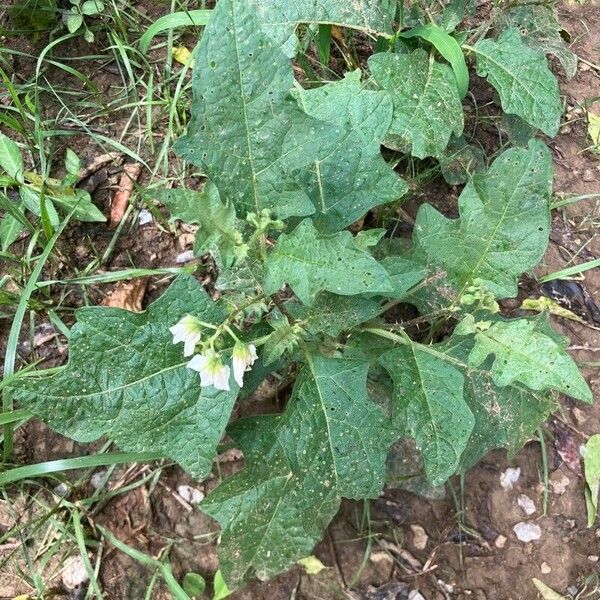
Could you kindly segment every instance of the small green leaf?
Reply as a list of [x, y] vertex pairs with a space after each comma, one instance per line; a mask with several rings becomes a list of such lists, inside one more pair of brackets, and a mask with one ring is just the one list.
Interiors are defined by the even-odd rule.
[[80, 13], [70, 12], [62, 16], [69, 32], [70, 33], [76, 33], [83, 24], [83, 17]]
[[438, 63], [422, 49], [418, 49], [409, 54], [378, 53], [369, 58], [369, 65], [374, 81], [389, 94], [393, 102], [394, 110], [390, 129], [384, 143], [388, 146], [403, 150], [409, 150], [412, 155], [421, 158], [440, 155], [445, 149], [452, 134], [461, 135], [463, 128], [463, 112], [453, 71], [447, 64]]
[[69, 213], [75, 207], [73, 217], [78, 220], [84, 222], [104, 222], [107, 220], [103, 213], [93, 204], [90, 193], [83, 189], [76, 189], [71, 193], [63, 193], [53, 192], [51, 196], [52, 201], [65, 213]]
[[78, 177], [81, 166], [81, 160], [74, 151], [67, 147], [65, 155], [65, 167], [67, 174], [74, 177]]
[[495, 322], [489, 327], [475, 334], [476, 343], [469, 357], [469, 364], [478, 367], [483, 364], [490, 355], [494, 356], [491, 371], [495, 384], [502, 387], [515, 382], [519, 382], [536, 391], [554, 389], [580, 400], [591, 402], [593, 397], [575, 362], [566, 351], [568, 340], [562, 338], [551, 329], [546, 314], [536, 319], [519, 319]]
[[192, 572], [188, 572], [184, 577], [182, 584], [183, 589], [190, 598], [194, 598], [198, 599], [202, 597], [204, 593], [206, 587], [206, 583], [203, 577], [196, 573]]
[[194, 252], [197, 256], [210, 252], [217, 256], [222, 267], [229, 268], [236, 262], [244, 258], [247, 252], [247, 247], [244, 243], [233, 205], [229, 203], [225, 204], [221, 201], [217, 187], [209, 181], [201, 192], [183, 188], [158, 190], [154, 193], [154, 197], [168, 208], [172, 219], [179, 219], [188, 224], [197, 223], [201, 225], [195, 239]]
[[3, 252], [7, 250], [10, 245], [19, 237], [19, 235], [24, 228], [20, 222], [10, 214], [5, 214], [0, 220], [0, 247]]
[[24, 166], [22, 155], [17, 145], [5, 135], [0, 132], [0, 168], [5, 171], [7, 175], [19, 182], [22, 182]]
[[81, 6], [80, 10], [83, 15], [90, 16], [94, 16], [102, 13], [104, 9], [104, 5], [102, 1], [98, 0], [85, 0]]
[[252, 573], [262, 580], [275, 575], [309, 554], [338, 509], [341, 497], [366, 498], [379, 496], [385, 480], [385, 459], [394, 434], [387, 420], [378, 407], [369, 400], [366, 385], [368, 363], [358, 361], [311, 356], [295, 384], [293, 393], [283, 414], [247, 418], [235, 422], [227, 431], [244, 451], [246, 466], [242, 471], [220, 484], [201, 504], [201, 509], [221, 523], [221, 542], [219, 548], [219, 564], [230, 587], [237, 587]]
[[600, 488], [600, 434], [596, 434], [589, 438], [585, 446], [584, 463], [584, 472], [587, 488], [589, 495], [589, 500], [592, 510], [590, 511], [588, 506], [588, 527], [592, 527], [597, 515], [598, 505], [598, 496]]
[[[19, 194], [24, 206], [31, 212], [37, 216], [41, 216], [41, 212], [40, 191], [27, 185], [23, 185], [19, 190]], [[45, 198], [45, 206], [51, 227], [57, 227], [60, 222], [60, 218], [52, 202], [47, 195]]]
[[506, 29], [497, 40], [489, 39], [481, 40], [472, 48], [476, 55], [477, 74], [486, 78], [499, 94], [502, 107], [505, 112], [516, 114], [551, 137], [556, 135], [560, 122], [562, 108], [557, 80], [548, 68], [547, 61], [543, 54], [525, 45], [516, 29]]
[[315, 575], [319, 573], [323, 570], [327, 568], [318, 558], [313, 555], [304, 558], [297, 561], [297, 563], [303, 567], [308, 575]]
[[282, 234], [267, 261], [264, 289], [267, 294], [274, 294], [287, 282], [303, 304], [312, 304], [318, 292], [325, 290], [340, 295], [354, 295], [362, 293], [383, 293], [393, 290], [389, 274], [367, 251], [357, 248], [349, 231], [328, 235], [319, 234], [309, 219], [300, 223], [291, 234]]
[[219, 391], [213, 387], [201, 388], [199, 374], [186, 367], [188, 359], [183, 357], [181, 345], [174, 345], [169, 328], [187, 314], [197, 315], [203, 321], [220, 324], [226, 315], [221, 305], [212, 301], [192, 276], [180, 276], [159, 299], [142, 314], [113, 308], [94, 307], [77, 310], [77, 324], [71, 329], [69, 363], [51, 376], [21, 379], [13, 390], [14, 399], [57, 431], [81, 442], [90, 442], [105, 434], [124, 450], [135, 452], [162, 452], [180, 464], [195, 477], [202, 478], [210, 472], [217, 447], [229, 418], [237, 393], [235, 384], [230, 392]]
[[216, 572], [213, 584], [214, 592], [212, 600], [223, 600], [232, 594], [224, 580], [220, 569]]
[[300, 325], [291, 325], [286, 319], [278, 319], [270, 323], [274, 330], [265, 343], [264, 350], [264, 364], [267, 366], [272, 364], [282, 357], [284, 353], [292, 351], [298, 344], [301, 338], [303, 331]]

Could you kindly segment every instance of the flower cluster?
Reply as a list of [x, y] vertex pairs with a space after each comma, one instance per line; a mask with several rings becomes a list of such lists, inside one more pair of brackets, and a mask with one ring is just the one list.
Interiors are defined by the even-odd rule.
[[[235, 339], [235, 344], [232, 354], [232, 366], [234, 379], [239, 387], [243, 386], [244, 373], [250, 371], [257, 358], [256, 347], [252, 344], [245, 344], [238, 339], [228, 326], [218, 327], [200, 321], [194, 317], [189, 315], [184, 317], [175, 325], [170, 328], [173, 338], [173, 344], [184, 342], [184, 356], [193, 356], [186, 367], [199, 372], [202, 386], [213, 386], [217, 389], [230, 391], [230, 383], [231, 368], [223, 362], [219, 354], [214, 348], [214, 342], [224, 330]], [[217, 332], [205, 343], [201, 353], [194, 354], [197, 346], [201, 341], [203, 331], [207, 328], [213, 329]]]

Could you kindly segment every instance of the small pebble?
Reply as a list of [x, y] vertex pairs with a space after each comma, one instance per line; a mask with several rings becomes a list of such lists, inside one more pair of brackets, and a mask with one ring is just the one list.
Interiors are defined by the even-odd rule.
[[524, 522], [518, 522], [513, 528], [517, 538], [521, 541], [527, 543], [541, 538], [541, 531], [540, 526], [534, 523]]
[[426, 532], [422, 526], [414, 524], [411, 524], [411, 529], [413, 533], [413, 544], [416, 550], [423, 550], [426, 548], [428, 540], [428, 536]]
[[408, 600], [426, 600], [424, 596], [417, 590], [412, 590], [408, 595]]
[[54, 493], [63, 498], [68, 496], [70, 491], [69, 487], [65, 483], [61, 483], [55, 487], [54, 488]]
[[203, 500], [205, 496], [203, 492], [199, 490], [188, 485], [179, 485], [177, 488], [177, 492], [181, 498], [182, 498], [187, 502], [192, 505], [197, 504]]
[[494, 542], [494, 545], [498, 548], [502, 548], [505, 546], [507, 539], [506, 537], [502, 535], [498, 535]]
[[183, 252], [176, 256], [175, 261], [178, 264], [183, 264], [190, 261], [194, 259], [194, 254], [193, 250], [188, 250], [184, 252]]
[[521, 470], [519, 467], [515, 468], [509, 467], [500, 475], [500, 483], [502, 487], [506, 490], [512, 489], [514, 484], [519, 480], [521, 474]]
[[369, 560], [373, 563], [377, 564], [382, 563], [386, 563], [395, 564], [393, 559], [388, 552], [382, 551], [384, 550], [381, 550], [370, 553]]
[[587, 420], [587, 418], [585, 414], [582, 410], [577, 407], [574, 407], [571, 411], [573, 417], [577, 425], [581, 425], [584, 424]]
[[592, 170], [590, 169], [585, 169], [582, 177], [583, 181], [587, 182], [591, 182], [595, 180], [595, 176]]
[[598, 562], [600, 558], [598, 555], [589, 555], [588, 558], [589, 561], [592, 562]]
[[550, 478], [549, 484], [552, 489], [553, 493], [557, 495], [561, 495], [565, 493], [566, 489], [570, 482], [570, 481], [563, 473], [559, 471], [555, 471]]
[[578, 588], [575, 586], [570, 586], [567, 588], [567, 592], [572, 596], [575, 597], [578, 593]]
[[579, 64], [578, 70], [582, 72], [585, 72], [590, 71], [591, 67], [588, 64], [581, 62]]
[[66, 560], [61, 576], [63, 586], [68, 590], [72, 591], [88, 581], [88, 575], [83, 560], [80, 555], [70, 557]]
[[144, 225], [152, 222], [153, 221], [153, 217], [151, 212], [147, 209], [142, 209], [139, 214], [138, 219], [139, 226], [140, 225]]
[[535, 513], [536, 509], [535, 505], [533, 501], [530, 497], [525, 494], [520, 494], [517, 499], [518, 504], [526, 515], [529, 516]]
[[541, 565], [540, 569], [542, 574], [549, 574], [552, 570], [550, 566], [547, 562], [543, 562]]
[[95, 473], [94, 473], [90, 479], [90, 485], [95, 489], [99, 489], [101, 486], [106, 476], [106, 471], [100, 471]]
[[570, 134], [572, 133], [572, 129], [571, 126], [567, 125], [564, 125], [560, 130], [561, 134], [566, 134], [564, 135]]

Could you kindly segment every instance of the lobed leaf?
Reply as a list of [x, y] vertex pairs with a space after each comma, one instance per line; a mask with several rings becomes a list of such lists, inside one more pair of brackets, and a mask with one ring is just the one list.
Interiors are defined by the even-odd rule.
[[472, 49], [475, 53], [477, 74], [486, 78], [499, 93], [502, 109], [507, 113], [514, 113], [552, 138], [557, 134], [562, 113], [562, 108], [557, 80], [548, 68], [547, 61], [542, 53], [525, 45], [516, 29], [512, 28], [504, 31], [497, 40], [489, 39], [479, 40]]
[[[278, 44], [261, 29], [260, 10], [245, 0], [221, 0], [214, 10], [198, 49], [197, 64], [206, 66], [195, 70], [193, 83], [194, 93], [193, 116], [186, 136], [175, 145], [182, 157], [201, 167], [217, 186], [222, 197], [233, 202], [240, 216], [267, 209], [280, 218], [310, 215], [323, 210], [321, 189], [327, 192], [326, 207], [336, 206], [335, 215], [328, 217], [327, 227], [331, 229], [345, 226], [331, 222], [340, 217], [347, 220], [353, 214], [359, 215], [356, 196], [369, 207], [381, 202], [378, 195], [383, 192], [385, 201], [399, 197], [405, 186], [380, 160], [378, 167], [382, 174], [387, 170], [385, 180], [371, 177], [367, 183], [347, 184], [348, 164], [353, 164], [367, 173], [374, 165], [373, 145], [366, 151], [359, 145], [348, 144], [349, 136], [360, 140], [366, 133], [354, 116], [342, 124], [338, 120], [326, 122], [306, 114], [290, 94], [294, 81], [292, 65]], [[345, 151], [347, 163], [336, 164], [330, 157]], [[372, 102], [375, 97], [363, 93], [364, 102]], [[325, 173], [319, 172], [318, 165], [324, 164]], [[348, 95], [350, 113], [354, 103]]]
[[263, 288], [266, 294], [276, 293], [285, 283], [289, 284], [301, 302], [305, 304], [313, 304], [317, 293], [325, 290], [340, 295], [354, 295], [364, 293], [383, 293], [392, 291], [392, 284], [389, 274], [372, 256], [369, 252], [357, 246], [350, 232], [346, 231], [328, 235], [320, 234], [309, 219], [304, 219], [291, 234], [282, 234], [266, 262], [266, 271]]
[[143, 313], [134, 313], [114, 308], [95, 307], [80, 309], [70, 337], [70, 357], [67, 365], [53, 375], [23, 379], [12, 390], [15, 400], [60, 433], [81, 442], [89, 442], [105, 435], [126, 451], [141, 452], [147, 451], [160, 452], [176, 461], [193, 476], [203, 478], [210, 472], [217, 447], [229, 419], [237, 394], [237, 389], [232, 379], [230, 392], [219, 391], [213, 387], [201, 388], [198, 374], [186, 367], [188, 360], [183, 357], [181, 345], [174, 345], [168, 328], [187, 314], [193, 313], [206, 322], [221, 323], [226, 315], [220, 304], [214, 303], [191, 276], [182, 275], [177, 278], [164, 294]]
[[385, 144], [391, 147], [409, 151], [413, 155], [419, 158], [440, 155], [445, 149], [452, 134], [461, 135], [463, 127], [463, 113], [454, 73], [447, 64], [438, 63], [422, 49], [418, 49], [409, 54], [378, 53], [370, 57], [369, 64], [373, 79], [392, 99], [394, 110], [391, 124]]
[[460, 292], [476, 279], [480, 279], [496, 297], [511, 297], [516, 295], [518, 277], [539, 262], [545, 251], [549, 235], [550, 215], [549, 203], [552, 178], [552, 163], [550, 155], [544, 143], [532, 139], [527, 149], [515, 148], [506, 151], [497, 158], [486, 173], [476, 173], [465, 187], [459, 198], [459, 219], [448, 219], [431, 206], [423, 204], [417, 215], [413, 237], [413, 258], [433, 269], [444, 269], [451, 287]]
[[201, 509], [218, 520], [222, 530], [219, 551], [219, 564], [230, 587], [236, 587], [253, 573], [261, 579], [266, 579], [288, 568], [296, 561], [308, 555], [337, 511], [342, 497], [356, 498], [377, 497], [384, 484], [386, 455], [394, 436], [392, 429], [378, 407], [369, 400], [366, 387], [368, 364], [359, 361], [311, 356], [295, 384], [292, 396], [283, 415], [253, 417], [236, 422], [227, 430], [244, 451], [246, 462], [244, 470], [221, 483], [201, 505]]

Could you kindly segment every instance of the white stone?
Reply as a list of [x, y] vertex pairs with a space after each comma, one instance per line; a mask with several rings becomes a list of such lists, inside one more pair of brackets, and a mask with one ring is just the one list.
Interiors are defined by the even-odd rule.
[[417, 590], [412, 590], [408, 595], [408, 600], [426, 600], [424, 596]]
[[142, 209], [139, 214], [138, 219], [138, 220], [139, 225], [144, 225], [152, 222], [153, 221], [153, 217], [151, 213], [148, 209]]
[[507, 539], [506, 537], [502, 535], [498, 535], [494, 542], [494, 545], [498, 548], [502, 548], [505, 546]]
[[536, 512], [536, 508], [535, 504], [531, 498], [525, 494], [519, 494], [518, 499], [517, 497], [517, 502], [520, 507], [528, 517]]
[[519, 480], [521, 473], [521, 469], [518, 467], [515, 468], [509, 467], [500, 475], [500, 483], [502, 487], [506, 490], [512, 489], [514, 484]]
[[549, 574], [552, 570], [549, 564], [545, 562], [543, 562], [540, 567], [541, 573], [544, 574]]
[[422, 526], [415, 524], [411, 524], [410, 526], [413, 533], [413, 544], [416, 550], [423, 550], [426, 548], [428, 540], [428, 536], [426, 532]]
[[183, 264], [190, 261], [194, 259], [194, 254], [193, 250], [188, 250], [186, 251], [181, 253], [175, 258], [175, 262], [178, 264]]
[[61, 483], [54, 487], [54, 493], [63, 498], [68, 496], [70, 492], [70, 488], [65, 483]]
[[179, 485], [177, 488], [177, 492], [181, 498], [190, 504], [197, 504], [203, 500], [205, 496], [202, 491], [192, 487], [188, 485]]
[[77, 588], [88, 581], [88, 575], [83, 560], [80, 555], [70, 557], [66, 560], [61, 575], [62, 583], [67, 590], [73, 590]]
[[104, 480], [106, 476], [106, 471], [100, 471], [93, 474], [90, 479], [90, 484], [94, 489], [98, 489], [101, 487]]
[[540, 539], [541, 535], [541, 530], [538, 524], [527, 522], [519, 522], [513, 527], [513, 531], [514, 531], [518, 539], [523, 542], [529, 542]]

